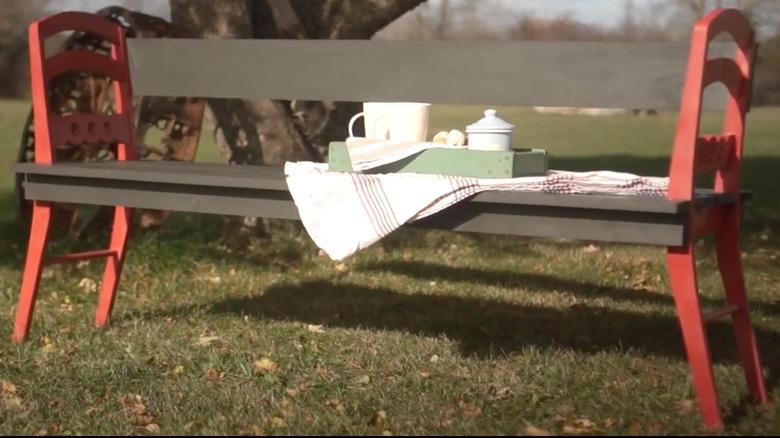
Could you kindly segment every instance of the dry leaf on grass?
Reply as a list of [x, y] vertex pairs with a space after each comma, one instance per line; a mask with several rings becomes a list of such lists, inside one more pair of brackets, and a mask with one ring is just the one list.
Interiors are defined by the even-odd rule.
[[96, 293], [97, 291], [97, 283], [93, 280], [90, 278], [86, 278], [86, 277], [81, 279], [78, 285], [78, 287], [87, 293]]
[[370, 376], [366, 375], [361, 375], [356, 379], [356, 383], [363, 385], [370, 383]]
[[527, 425], [524, 432], [524, 435], [529, 436], [556, 436], [555, 434], [547, 430], [534, 426], [530, 424], [526, 423]]
[[155, 423], [151, 423], [147, 425], [146, 424], [145, 429], [149, 432], [155, 434], [160, 433], [160, 426]]
[[216, 336], [200, 336], [197, 341], [198, 346], [204, 346], [202, 347], [208, 346], [215, 342], [219, 340], [220, 338]]
[[374, 426], [382, 424], [386, 421], [387, 417], [387, 415], [386, 411], [382, 410], [381, 410], [372, 415], [372, 416], [368, 423], [369, 425]]
[[2, 383], [0, 386], [2, 388], [2, 392], [8, 394], [14, 394], [17, 392], [17, 388], [15, 384], [9, 381], [2, 381]]
[[225, 377], [226, 373], [213, 368], [208, 368], [205, 372], [204, 374], [206, 379], [210, 381], [214, 381], [223, 379]]
[[565, 434], [574, 435], [582, 435], [591, 433], [599, 429], [598, 428], [597, 425], [590, 420], [581, 418], [574, 421], [573, 425], [568, 425], [564, 426], [563, 431]]
[[323, 333], [325, 332], [324, 327], [323, 325], [319, 325], [309, 324], [307, 327], [308, 331], [314, 333]]
[[238, 436], [264, 436], [266, 435], [262, 429], [258, 426], [253, 424], [250, 428], [242, 430], [238, 433]]
[[273, 361], [267, 358], [261, 358], [263, 359], [256, 360], [253, 365], [253, 368], [256, 373], [267, 374], [275, 374], [278, 370], [278, 365]]

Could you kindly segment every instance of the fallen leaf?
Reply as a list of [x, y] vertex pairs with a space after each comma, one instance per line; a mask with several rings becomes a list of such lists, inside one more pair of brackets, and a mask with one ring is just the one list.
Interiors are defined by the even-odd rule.
[[0, 398], [1, 403], [6, 409], [11, 410], [19, 409], [22, 407], [23, 403], [22, 399], [15, 395], [7, 395]]
[[563, 431], [565, 434], [574, 435], [582, 435], [590, 433], [597, 429], [597, 425], [591, 421], [587, 419], [578, 419], [574, 421], [573, 425], [564, 426]]
[[78, 285], [78, 287], [85, 291], [87, 293], [93, 293], [97, 292], [97, 283], [93, 280], [87, 277], [81, 279]]
[[310, 324], [307, 328], [309, 332], [316, 333], [324, 333], [325, 331], [323, 327], [323, 325], [317, 325]]
[[475, 407], [473, 408], [469, 408], [464, 410], [463, 413], [464, 417], [469, 418], [475, 418], [480, 415], [481, 415], [482, 411], [480, 407]]
[[214, 283], [212, 284], [217, 284], [221, 282], [221, 278], [218, 276], [209, 276], [205, 279], [209, 282]]
[[145, 426], [145, 429], [149, 432], [155, 434], [160, 433], [160, 426], [155, 423], [150, 423]]
[[216, 369], [212, 368], [210, 368], [205, 371], [205, 378], [210, 381], [214, 381], [222, 379], [226, 374], [225, 372], [221, 372]]
[[634, 421], [630, 424], [629, 429], [633, 436], [634, 435], [641, 435], [642, 433], [642, 428], [641, 426], [638, 422]]
[[387, 418], [387, 414], [385, 410], [381, 410], [372, 415], [372, 416], [368, 423], [368, 424], [373, 426], [378, 425], [384, 423]]
[[361, 375], [363, 376], [359, 376], [356, 380], [356, 383], [364, 385], [370, 383], [370, 377], [367, 375]]
[[286, 388], [285, 393], [291, 397], [293, 397], [297, 396], [300, 392], [300, 390], [296, 388]]
[[254, 371], [258, 373], [262, 373], [275, 374], [278, 370], [278, 365], [273, 361], [267, 358], [261, 358], [263, 359], [256, 360], [253, 365]]
[[681, 411], [684, 412], [692, 412], [697, 409], [696, 408], [696, 402], [695, 400], [687, 399], [683, 399], [685, 400], [680, 400], [675, 403], [676, 408]]
[[382, 433], [383, 436], [393, 436], [393, 433], [389, 430], [384, 430]]
[[9, 381], [2, 381], [2, 392], [8, 394], [14, 394], [17, 392], [17, 388], [15, 384]]
[[189, 433], [195, 427], [196, 423], [196, 421], [190, 421], [184, 425], [184, 431]]
[[274, 428], [282, 428], [286, 426], [286, 424], [285, 420], [279, 417], [273, 417], [271, 420], [271, 426]]
[[36, 431], [34, 435], [35, 436], [46, 436], [48, 435], [48, 431], [45, 429], [41, 429], [37, 431]]
[[504, 399], [509, 398], [512, 393], [510, 388], [508, 387], [502, 387], [504, 388], [499, 388], [494, 390], [493, 393], [493, 399], [496, 400], [500, 400]]
[[52, 352], [56, 350], [56, 346], [52, 340], [49, 337], [45, 336], [43, 338], [43, 344], [44, 344], [43, 348], [44, 352]]
[[423, 370], [419, 371], [418, 370], [418, 374], [421, 378], [426, 379], [430, 378], [431, 377], [431, 373], [427, 371], [421, 371]]
[[184, 373], [185, 369], [184, 366], [180, 365], [177, 365], [173, 370], [174, 374], [175, 374], [179, 375]]
[[346, 409], [344, 407], [341, 403], [340, 400], [336, 399], [331, 399], [325, 404], [337, 411], [342, 412]]
[[583, 248], [583, 251], [587, 253], [591, 253], [600, 251], [600, 248], [592, 244], [588, 246]]
[[557, 436], [550, 431], [542, 429], [527, 423], [524, 433], [527, 436]]
[[655, 422], [651, 423], [648, 428], [649, 432], [657, 437], [661, 431], [664, 430], [664, 425], [660, 422]]
[[436, 354], [435, 354], [431, 356], [430, 361], [432, 363], [434, 363], [438, 362], [439, 358], [440, 357]]
[[611, 418], [607, 418], [609, 419], [604, 420], [604, 426], [605, 428], [609, 428], [614, 427], [617, 423], [617, 421]]
[[145, 411], [135, 415], [132, 420], [132, 424], [136, 426], [147, 426], [153, 423], [155, 418], [152, 414], [147, 411]]
[[202, 336], [198, 338], [197, 344], [200, 346], [207, 346], [219, 340], [220, 338], [216, 336]]
[[239, 432], [238, 435], [241, 436], [265, 436], [264, 432], [260, 427], [256, 425], [252, 425], [249, 429], [245, 429]]

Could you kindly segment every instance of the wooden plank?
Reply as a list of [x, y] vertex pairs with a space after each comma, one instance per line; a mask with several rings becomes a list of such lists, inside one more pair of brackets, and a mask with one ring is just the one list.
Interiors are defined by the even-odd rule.
[[194, 213], [277, 219], [300, 220], [294, 201], [279, 195], [283, 192], [247, 189], [242, 190], [217, 186], [208, 192], [193, 190], [193, 186], [176, 186], [147, 184], [141, 185], [118, 181], [99, 186], [89, 184], [95, 180], [83, 179], [79, 180], [73, 179], [65, 183], [24, 182], [26, 199], [44, 201], [103, 206], [121, 205], [134, 208], [152, 209]]
[[682, 245], [687, 235], [687, 222], [684, 215], [665, 215], [653, 213], [616, 211], [535, 206], [484, 205], [478, 208], [475, 204], [458, 204], [445, 211], [409, 225], [413, 227], [432, 228], [461, 232], [551, 238], [562, 238], [576, 240], [587, 240], [648, 245], [673, 246]]
[[286, 191], [287, 187], [282, 169], [262, 166], [243, 166], [214, 163], [203, 163], [145, 160], [141, 161], [74, 162], [60, 163], [53, 166], [39, 165], [32, 163], [17, 163], [13, 165], [14, 172], [32, 175], [45, 175], [63, 177], [81, 177], [95, 179], [101, 184], [106, 180], [134, 181], [140, 183], [147, 182], [161, 184], [167, 183], [184, 185], [188, 184], [207, 187], [222, 187], [260, 189]]
[[[453, 41], [297, 40], [129, 39], [128, 44], [134, 93], [149, 96], [175, 96], [218, 98], [354, 101], [423, 101], [432, 103], [529, 106], [563, 106], [640, 109], [678, 109], [688, 60], [689, 44], [681, 43]], [[734, 43], [717, 43], [710, 46], [710, 56], [734, 57]], [[708, 109], [723, 108], [724, 89], [704, 101]]]
[[[667, 246], [681, 244], [684, 240], [687, 222], [683, 215], [664, 215], [660, 214], [531, 206], [515, 206], [465, 202], [436, 215], [413, 223], [413, 227], [480, 233], [523, 236], [564, 238]], [[218, 187], [205, 191], [200, 187], [170, 184], [134, 183], [119, 180], [101, 181], [71, 177], [59, 177], [52, 181], [45, 181], [46, 177], [37, 176], [24, 183], [26, 197], [33, 200], [109, 206], [120, 205], [137, 208], [146, 208], [184, 212], [300, 220], [295, 203], [282, 192], [275, 191]]]
[[[150, 184], [158, 188], [151, 191], [158, 192], [161, 186], [186, 186], [197, 187], [204, 192], [211, 192], [220, 188], [277, 191], [290, 197], [282, 168], [259, 166], [242, 166], [213, 163], [190, 163], [148, 160], [150, 161], [60, 163], [52, 166], [32, 163], [18, 163], [13, 165], [14, 171], [24, 175], [27, 181], [47, 182], [53, 184], [88, 184], [103, 186], [114, 181], [121, 181], [141, 187]], [[476, 195], [468, 202], [480, 204], [504, 204], [618, 211], [676, 214], [687, 210], [687, 204], [674, 202], [660, 196], [639, 196], [584, 194], [571, 195], [524, 192], [488, 191]], [[706, 189], [698, 189], [694, 205], [703, 206], [734, 203], [738, 199], [736, 194], [718, 194]], [[749, 194], [745, 192], [741, 194], [745, 200]], [[76, 181], [88, 179], [87, 183]]]

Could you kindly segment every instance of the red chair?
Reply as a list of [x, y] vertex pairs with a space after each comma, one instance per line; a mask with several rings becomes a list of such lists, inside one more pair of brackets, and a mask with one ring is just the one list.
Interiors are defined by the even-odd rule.
[[[77, 147], [100, 143], [117, 144], [117, 159], [131, 160], [136, 158], [136, 144], [132, 105], [132, 92], [128, 66], [126, 41], [123, 28], [94, 14], [79, 12], [65, 12], [52, 15], [29, 25], [29, 48], [35, 136], [35, 160], [37, 164], [53, 164], [58, 146]], [[100, 326], [106, 324], [112, 308], [123, 263], [133, 215], [132, 208], [116, 206], [109, 249], [48, 257], [46, 253], [53, 208], [52, 203], [35, 201], [33, 205], [31, 231], [13, 335], [13, 340], [17, 342], [26, 339], [29, 333], [43, 266], [47, 264], [72, 262], [103, 257], [107, 259], [95, 322]], [[116, 106], [114, 115], [77, 113], [62, 116], [54, 112], [48, 99], [51, 78], [74, 71], [91, 71], [105, 75], [113, 80]], [[78, 50], [61, 52], [46, 58], [43, 44], [47, 38], [66, 31], [80, 31], [92, 34], [111, 44], [110, 55]]]

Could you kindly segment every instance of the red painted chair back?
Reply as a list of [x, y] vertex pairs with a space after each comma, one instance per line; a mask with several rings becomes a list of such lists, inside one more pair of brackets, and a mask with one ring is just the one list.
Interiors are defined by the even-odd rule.
[[[65, 12], [51, 15], [29, 25], [29, 45], [35, 140], [35, 163], [52, 164], [56, 155], [55, 148], [66, 146], [76, 147], [88, 144], [107, 144], [118, 143], [117, 158], [121, 160], [135, 159], [135, 132], [132, 107], [132, 90], [128, 66], [127, 49], [124, 31], [121, 27], [97, 15], [84, 12]], [[112, 80], [115, 103], [114, 114], [75, 113], [61, 116], [52, 109], [49, 99], [52, 93], [51, 80], [59, 75], [79, 71], [89, 71], [104, 75]], [[46, 39], [63, 31], [78, 31], [91, 34], [111, 44], [110, 55], [82, 50], [63, 51], [47, 58], [45, 53], [44, 44]]]
[[[739, 10], [721, 8], [713, 11], [697, 22], [693, 32], [686, 79], [670, 168], [670, 182], [668, 197], [673, 200], [691, 200], [694, 187], [694, 178], [697, 173], [715, 172], [715, 191], [720, 192], [738, 192], [746, 115], [749, 110], [751, 91], [753, 60], [756, 48], [754, 28]], [[725, 113], [723, 133], [711, 136], [699, 136], [704, 89], [715, 83], [722, 83], [728, 91], [728, 100]], [[708, 46], [715, 38], [726, 32], [736, 43], [738, 48], [735, 58], [708, 58]]]

